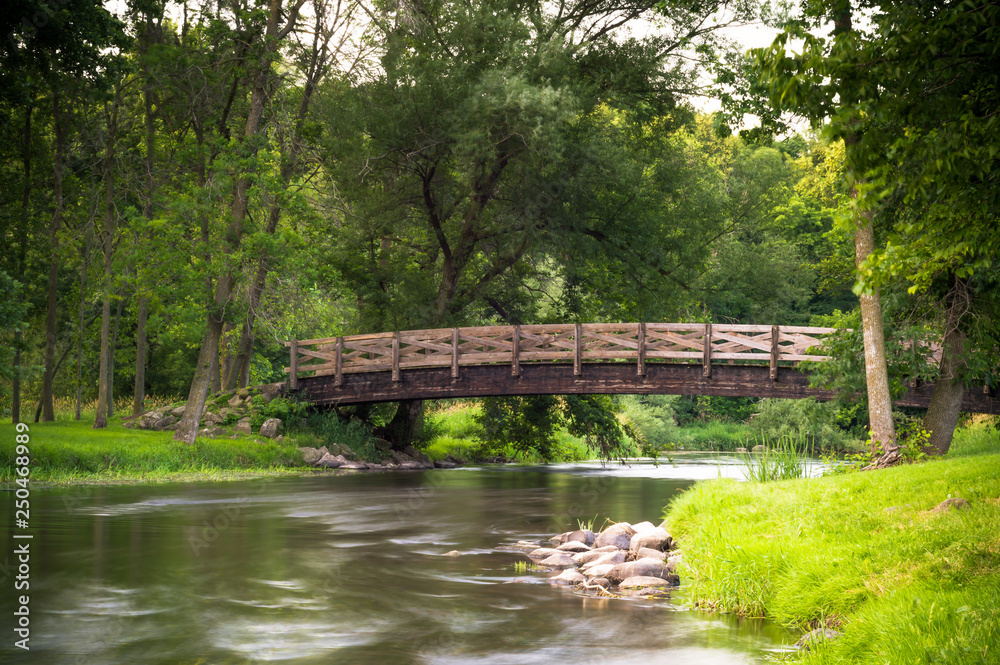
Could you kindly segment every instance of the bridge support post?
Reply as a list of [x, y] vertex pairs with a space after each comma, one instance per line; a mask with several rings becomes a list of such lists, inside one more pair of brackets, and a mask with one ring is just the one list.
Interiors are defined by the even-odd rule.
[[638, 323], [637, 344], [637, 354], [638, 358], [637, 367], [637, 376], [646, 376], [646, 323]]
[[519, 351], [520, 335], [520, 325], [513, 325], [512, 342], [512, 354], [511, 358], [512, 376], [517, 377], [521, 376]]
[[459, 339], [460, 333], [458, 327], [452, 329], [451, 360], [451, 379], [459, 379]]
[[299, 387], [298, 382], [297, 370], [298, 364], [298, 340], [293, 339], [290, 344], [290, 358], [289, 389], [292, 391], [297, 391]]
[[400, 382], [399, 353], [400, 349], [399, 348], [400, 344], [399, 341], [400, 335], [399, 331], [394, 331], [392, 339], [392, 382]]
[[778, 325], [773, 325], [771, 331], [770, 371], [770, 378], [772, 381], [776, 381], [778, 377], [779, 343], [779, 336], [780, 334]]
[[334, 386], [338, 388], [343, 386], [343, 336], [337, 336], [335, 343], [335, 369]]
[[711, 375], [711, 356], [712, 334], [712, 323], [706, 323], [703, 341], [704, 345], [703, 352], [703, 376], [708, 379]]
[[582, 377], [582, 324], [576, 322], [575, 326], [574, 341], [574, 377]]

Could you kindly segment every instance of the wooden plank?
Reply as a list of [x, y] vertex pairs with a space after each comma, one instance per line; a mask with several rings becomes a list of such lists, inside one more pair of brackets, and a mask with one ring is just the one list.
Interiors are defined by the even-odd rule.
[[772, 381], [776, 381], [778, 376], [779, 342], [779, 327], [773, 324], [771, 332], [770, 370], [770, 377]]
[[400, 336], [398, 331], [393, 333], [392, 342], [392, 380], [396, 382], [400, 381], [400, 361], [399, 346]]
[[[713, 339], [718, 338], [730, 343], [730, 344], [742, 346], [753, 349], [757, 349], [765, 353], [769, 353], [771, 349], [769, 342], [762, 341], [760, 337], [750, 338], [718, 331], [715, 326], [713, 329]], [[727, 345], [717, 345], [721, 347]]]
[[336, 337], [335, 348], [335, 364], [334, 373], [335, 377], [334, 382], [334, 386], [339, 388], [343, 386], [343, 337]]
[[646, 355], [647, 360], [655, 358], [668, 359], [701, 359], [705, 356], [703, 351], [675, 351], [669, 350], [665, 351], [657, 350], [647, 350], [645, 355]]
[[459, 340], [460, 333], [458, 327], [452, 329], [451, 360], [451, 378], [456, 381], [459, 377], [459, 357], [460, 353]]
[[525, 362], [545, 360], [572, 360], [574, 356], [573, 352], [569, 350], [554, 350], [526, 351], [522, 350], [519, 354], [520, 361]]
[[637, 344], [637, 374], [640, 376], [646, 376], [646, 323], [638, 323]]
[[575, 324], [574, 353], [574, 376], [578, 377], [582, 376], [582, 326], [579, 322]]
[[295, 391], [299, 390], [298, 375], [298, 357], [299, 355], [298, 340], [292, 340], [290, 350], [289, 386], [290, 390]]
[[512, 376], [517, 377], [521, 376], [520, 359], [520, 325], [514, 325], [513, 328], [512, 338], [511, 365]]
[[712, 324], [706, 322], [703, 341], [703, 376], [708, 379], [711, 375], [711, 358], [712, 336]]

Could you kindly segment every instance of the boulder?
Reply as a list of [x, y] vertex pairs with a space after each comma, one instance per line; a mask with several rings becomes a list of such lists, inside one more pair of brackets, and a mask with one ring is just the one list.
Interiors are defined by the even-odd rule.
[[309, 447], [300, 447], [300, 451], [303, 457], [303, 461], [305, 464], [312, 465], [316, 464], [324, 455], [329, 454], [328, 450]]
[[282, 424], [281, 420], [277, 418], [268, 418], [261, 426], [259, 432], [260, 435], [267, 438], [273, 438], [278, 435], [278, 431]]
[[141, 429], [154, 429], [155, 425], [164, 418], [164, 413], [158, 410], [154, 410], [143, 414], [138, 419], [138, 427]]
[[576, 568], [576, 562], [567, 554], [560, 552], [541, 560], [539, 565], [551, 568]]
[[210, 438], [217, 438], [223, 436], [227, 433], [223, 428], [216, 426], [208, 427], [199, 430], [198, 435]]
[[207, 411], [203, 414], [202, 421], [206, 426], [215, 423], [222, 422], [223, 418], [219, 415], [213, 412]]
[[662, 562], [654, 559], [640, 559], [635, 561], [618, 564], [610, 571], [606, 575], [609, 579], [616, 583], [631, 577], [655, 577], [663, 579], [672, 584], [677, 584], [680, 578], [675, 574], [670, 572]]
[[740, 453], [746, 453], [748, 452], [746, 448], [744, 447], [737, 447], [735, 451], [735, 452]]
[[968, 502], [963, 498], [957, 497], [948, 498], [932, 510], [932, 512], [937, 513], [947, 512], [954, 509], [963, 510], [968, 509], [970, 506]]
[[795, 644], [796, 648], [804, 649], [808, 651], [812, 645], [823, 641], [835, 639], [842, 634], [838, 631], [826, 627], [814, 629], [798, 640]]
[[595, 566], [608, 564], [615, 565], [625, 562], [626, 555], [624, 551], [620, 550], [614, 550], [616, 551], [606, 553], [601, 556], [582, 565], [582, 568], [585, 570]]
[[661, 561], [664, 561], [666, 557], [665, 553], [661, 551], [648, 548], [641, 548], [634, 553], [634, 559], [636, 560], [645, 558], [649, 558]]
[[635, 589], [655, 587], [663, 588], [669, 585], [667, 581], [658, 577], [634, 576], [622, 580], [619, 584], [620, 589]]
[[154, 422], [152, 429], [158, 431], [162, 431], [166, 430], [177, 423], [179, 419], [171, 415], [168, 415]]
[[226, 407], [222, 407], [217, 418], [219, 422], [223, 422], [227, 419], [232, 415], [238, 415], [242, 413], [242, 411], [238, 409], [234, 409]]
[[341, 456], [334, 456], [328, 453], [322, 455], [322, 457], [315, 462], [315, 466], [323, 468], [340, 468], [342, 464], [346, 463], [348, 461]]
[[610, 552], [620, 551], [614, 545], [579, 553], [574, 555], [574, 559], [581, 565], [591, 562]]
[[647, 521], [644, 521], [637, 524], [630, 525], [636, 533], [640, 533], [652, 530], [656, 528], [653, 524]]
[[590, 579], [587, 583], [592, 586], [596, 585], [602, 587], [606, 589], [611, 586], [611, 581], [604, 577], [595, 577]]
[[415, 460], [409, 460], [398, 464], [397, 467], [402, 470], [420, 470], [425, 468], [423, 464]]
[[565, 534], [566, 538], [563, 542], [567, 543], [570, 542], [579, 542], [589, 546], [593, 546], [596, 536], [590, 529], [581, 529]]
[[653, 527], [648, 530], [637, 533], [630, 539], [629, 550], [636, 553], [639, 549], [646, 548], [662, 551], [669, 550], [672, 542], [671, 538], [663, 528], [659, 527]]
[[590, 551], [592, 549], [580, 541], [568, 541], [560, 545], [556, 549], [558, 550], [573, 553]]
[[237, 392], [237, 396], [238, 396], [245, 399], [246, 398], [250, 396], [250, 392], [248, 388], [242, 388]]
[[362, 462], [354, 461], [345, 459], [341, 464], [339, 468], [342, 469], [353, 469], [355, 470], [366, 469], [367, 467], [366, 463]]
[[415, 449], [411, 446], [407, 446], [402, 451], [411, 458], [425, 465], [432, 467], [434, 462], [425, 454]]
[[581, 570], [584, 577], [594, 578], [606, 578], [607, 574], [614, 568], [614, 564], [604, 564]]
[[756, 445], [752, 448], [751, 452], [756, 453], [760, 453], [765, 452], [766, 448], [763, 444], [759, 444], [757, 445]]
[[434, 460], [434, 467], [437, 468], [449, 469], [457, 467], [457, 464], [448, 460]]
[[243, 401], [239, 395], [235, 394], [227, 403], [231, 407], [236, 408], [241, 406], [243, 403]]
[[613, 545], [619, 549], [628, 550], [630, 545], [631, 539], [635, 532], [628, 523], [619, 523], [610, 526], [600, 533], [595, 539], [594, 543], [595, 547], [601, 547]]
[[574, 586], [585, 582], [586, 578], [579, 572], [573, 569], [568, 569], [549, 579], [550, 584]]
[[186, 406], [182, 405], [174, 408], [170, 410], [170, 414], [178, 418], [182, 418], [185, 412]]
[[668, 590], [662, 588], [652, 587], [645, 587], [647, 588], [631, 589], [624, 589], [620, 591], [621, 595], [626, 597], [639, 598], [662, 599], [669, 598], [670, 594]]
[[528, 556], [533, 559], [542, 559], [547, 557], [558, 554], [565, 554], [553, 548], [547, 548], [543, 547], [534, 550], [528, 553]]
[[246, 435], [250, 435], [253, 433], [251, 424], [249, 419], [242, 419], [234, 425], [234, 431]]

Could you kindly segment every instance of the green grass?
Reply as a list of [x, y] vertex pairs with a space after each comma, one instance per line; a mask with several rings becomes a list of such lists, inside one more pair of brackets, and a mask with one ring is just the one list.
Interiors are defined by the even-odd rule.
[[[782, 624], [806, 629], [823, 623], [840, 627], [843, 636], [799, 657], [806, 663], [1000, 663], [1000, 432], [977, 426], [956, 434], [955, 452], [943, 459], [885, 470], [760, 484], [720, 480], [699, 483], [668, 506], [666, 516], [673, 534], [682, 546], [687, 567], [686, 584], [694, 602], [724, 611], [772, 619]], [[944, 499], [958, 496], [970, 501], [971, 509], [940, 514], [929, 512]]]
[[[172, 432], [155, 432], [122, 428], [114, 419], [105, 430], [93, 430], [89, 421], [58, 421], [50, 423], [29, 424], [31, 476], [34, 481], [61, 483], [92, 481], [125, 481], [172, 480], [196, 477], [216, 479], [301, 471], [301, 457], [293, 440], [256, 442], [253, 437], [240, 436], [234, 439], [215, 439], [201, 438], [192, 446], [171, 440]], [[13, 424], [0, 425], [0, 483], [8, 483], [14, 478], [15, 448], [15, 433]]]
[[677, 442], [686, 450], [734, 451], [739, 447], [746, 447], [748, 441], [754, 437], [755, 433], [751, 427], [742, 423], [711, 420], [693, 422], [677, 431]]

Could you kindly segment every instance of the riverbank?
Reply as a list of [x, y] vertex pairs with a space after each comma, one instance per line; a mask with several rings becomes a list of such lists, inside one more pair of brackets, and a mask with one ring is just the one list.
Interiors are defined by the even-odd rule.
[[[720, 480], [699, 483], [669, 505], [665, 515], [672, 535], [684, 543], [685, 558], [680, 571], [692, 601], [704, 608], [768, 619], [806, 631], [823, 625], [843, 634], [801, 656], [805, 663], [995, 663], [1000, 661], [1000, 432], [985, 424], [958, 431], [952, 451], [943, 459], [884, 470], [760, 484]], [[968, 501], [968, 509], [934, 510], [944, 501], [958, 496]]]
[[[264, 476], [311, 473], [303, 464], [295, 439], [290, 437], [282, 441], [265, 440], [239, 435], [235, 438], [201, 438], [192, 446], [172, 440], [173, 432], [126, 429], [115, 418], [106, 429], [94, 430], [88, 421], [59, 420], [54, 422], [29, 424], [29, 447], [31, 459], [31, 477], [33, 481], [53, 484], [162, 482], [193, 480], [233, 480]], [[9, 484], [14, 479], [15, 459], [14, 443], [16, 434], [13, 424], [0, 424], [0, 484]]]

